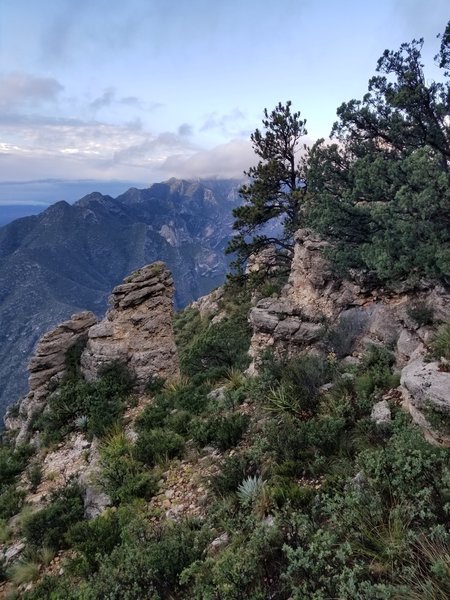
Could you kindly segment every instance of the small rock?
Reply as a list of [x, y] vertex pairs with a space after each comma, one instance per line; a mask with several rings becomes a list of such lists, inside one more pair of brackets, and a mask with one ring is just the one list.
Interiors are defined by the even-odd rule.
[[220, 549], [228, 544], [229, 540], [229, 536], [227, 532], [225, 532], [219, 536], [212, 541], [209, 547], [211, 553], [213, 554], [217, 553]]
[[374, 405], [372, 409], [370, 419], [374, 421], [377, 426], [381, 427], [385, 427], [390, 425], [391, 421], [391, 411], [389, 406], [386, 400], [382, 400]]

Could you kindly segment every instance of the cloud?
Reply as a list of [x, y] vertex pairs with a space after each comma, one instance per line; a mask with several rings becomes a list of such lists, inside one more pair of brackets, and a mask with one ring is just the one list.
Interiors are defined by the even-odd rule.
[[12, 72], [0, 78], [0, 110], [7, 112], [11, 112], [23, 107], [55, 101], [58, 95], [64, 88], [56, 79], [48, 77], [40, 77], [22, 72]]
[[243, 134], [242, 127], [243, 124], [246, 120], [246, 116], [239, 108], [235, 108], [229, 113], [221, 115], [216, 112], [209, 113], [200, 129], [201, 132], [212, 130], [219, 130], [224, 135], [229, 137], [230, 135], [234, 136]]
[[152, 112], [163, 106], [161, 103], [153, 101], [145, 102], [135, 96], [117, 97], [117, 93], [114, 87], [109, 87], [104, 90], [102, 94], [93, 100], [88, 104], [88, 108], [96, 112], [103, 108], [115, 106], [122, 106], [135, 108], [148, 113]]
[[193, 130], [192, 126], [187, 123], [182, 123], [178, 128], [178, 135], [185, 137], [189, 137], [193, 134]]
[[115, 90], [112, 88], [107, 88], [100, 97], [97, 98], [89, 104], [89, 107], [95, 110], [111, 105], [115, 97]]
[[201, 150], [188, 157], [180, 155], [173, 155], [167, 158], [161, 166], [160, 172], [168, 176], [172, 176], [186, 178], [207, 178], [212, 177], [235, 178], [241, 178], [244, 171], [257, 162], [257, 158], [254, 153], [250, 142], [242, 139], [234, 139], [227, 143], [219, 145], [209, 150]]

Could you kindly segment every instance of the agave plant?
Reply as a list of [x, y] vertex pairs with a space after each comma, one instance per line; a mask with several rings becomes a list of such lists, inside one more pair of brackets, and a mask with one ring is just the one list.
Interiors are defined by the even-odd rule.
[[238, 487], [237, 494], [240, 501], [243, 505], [248, 505], [254, 503], [257, 498], [258, 498], [264, 487], [265, 483], [260, 476], [249, 477], [245, 478]]
[[81, 415], [75, 419], [75, 427], [81, 431], [85, 431], [87, 429], [88, 421], [89, 420], [87, 415]]

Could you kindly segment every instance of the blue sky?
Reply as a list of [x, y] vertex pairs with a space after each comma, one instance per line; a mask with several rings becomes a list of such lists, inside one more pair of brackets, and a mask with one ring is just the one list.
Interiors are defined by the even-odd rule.
[[438, 49], [437, 33], [442, 32], [449, 17], [448, 0], [292, 0], [98, 0], [0, 0], [0, 205], [15, 203], [47, 203], [62, 199], [72, 201], [92, 190], [117, 194], [134, 184], [139, 187], [172, 177], [238, 177], [254, 158], [248, 136], [259, 125], [264, 107], [273, 108], [277, 102], [289, 99], [306, 120], [310, 139], [328, 135], [340, 102], [364, 95], [369, 77], [374, 73], [377, 60], [385, 48], [395, 49], [404, 41], [425, 36], [425, 58], [433, 78], [432, 57]]

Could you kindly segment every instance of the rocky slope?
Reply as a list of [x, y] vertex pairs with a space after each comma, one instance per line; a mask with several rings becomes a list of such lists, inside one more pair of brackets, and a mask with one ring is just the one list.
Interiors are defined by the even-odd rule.
[[[394, 473], [402, 494], [420, 495], [424, 484], [415, 477], [429, 476], [427, 462], [408, 480], [409, 467], [400, 462], [406, 456], [430, 452], [439, 467], [442, 449], [426, 449], [419, 430], [410, 430], [398, 405], [409, 411], [432, 443], [450, 446], [450, 438], [437, 430], [429, 420], [430, 410], [445, 420], [450, 412], [450, 375], [443, 360], [430, 362], [428, 353], [439, 322], [449, 318], [450, 296], [448, 290], [424, 282], [420, 289], [393, 292], [374, 288], [369, 279], [360, 274], [343, 281], [336, 278], [322, 254], [324, 243], [307, 230], [297, 232], [296, 250], [289, 280], [280, 295], [256, 301], [251, 309], [253, 372], [258, 370], [260, 356], [269, 348], [295, 357], [307, 351], [310, 366], [328, 365], [323, 380], [306, 389], [321, 408], [310, 406], [292, 413], [292, 402], [274, 394], [289, 388], [273, 387], [279, 367], [273, 362], [272, 381], [262, 388], [262, 378], [252, 382], [242, 373], [232, 369], [227, 380], [192, 381], [187, 372], [180, 378], [172, 324], [173, 281], [161, 261], [139, 269], [113, 290], [106, 318], [97, 323], [91, 313], [76, 315], [43, 337], [30, 364], [30, 392], [16, 411], [11, 411], [7, 423], [19, 442], [30, 439], [36, 449], [35, 459], [42, 467], [42, 480], [33, 490], [29, 475], [23, 472], [18, 483], [26, 492], [25, 502], [38, 514], [52, 503], [51, 492], [63, 488], [74, 479], [82, 486], [85, 519], [102, 514], [109, 520], [121, 503], [105, 486], [105, 444], [125, 438], [129, 454], [120, 455], [128, 465], [138, 456], [146, 457], [153, 441], [169, 436], [171, 442], [182, 441], [182, 452], [169, 458], [169, 446], [157, 465], [150, 460], [157, 482], [151, 498], [140, 499], [140, 509], [149, 532], [180, 527], [188, 516], [205, 525], [208, 541], [199, 560], [204, 561], [203, 577], [211, 577], [214, 591], [225, 559], [251, 540], [255, 526], [281, 536], [285, 528], [277, 523], [279, 507], [284, 505], [282, 523], [293, 508], [289, 500], [301, 502], [301, 515], [329, 497], [327, 490], [321, 496], [322, 487], [336, 481], [336, 472], [317, 474], [315, 469], [328, 463], [315, 462], [318, 452], [335, 464], [338, 459], [345, 462], [345, 485], [338, 485], [345, 498], [369, 489], [371, 498], [374, 484], [382, 486], [386, 476], [370, 472], [371, 464], [350, 455], [341, 437], [363, 441], [362, 459], [369, 451], [378, 466], [382, 441], [388, 474]], [[50, 392], [65, 373], [65, 351], [82, 338], [87, 341], [79, 363], [84, 379], [97, 380], [102, 366], [117, 359], [131, 367], [137, 375], [137, 404], [130, 404], [120, 420], [122, 429], [118, 439], [110, 429], [103, 438], [82, 433], [74, 420], [62, 442], [41, 448], [46, 437], [31, 427], [36, 414], [46, 410]], [[229, 290], [218, 289], [192, 304], [181, 320], [194, 339], [228, 321]], [[393, 350], [400, 380], [384, 371], [381, 386], [366, 392], [358, 387], [371, 376], [364, 363], [369, 345]], [[13, 515], [10, 524], [15, 536], [0, 548], [7, 566], [17, 561], [27, 548]], [[38, 578], [49, 573], [63, 572], [73, 550], [62, 550], [48, 567], [40, 564]], [[174, 380], [158, 396], [142, 393], [145, 383], [155, 375]], [[245, 428], [230, 442], [214, 436], [220, 431], [228, 436], [231, 423], [244, 420]], [[202, 350], [205, 370], [210, 356], [222, 348], [214, 334]], [[297, 544], [302, 550], [310, 544], [314, 563], [319, 557], [312, 531]], [[225, 493], [234, 525], [227, 528], [222, 515], [226, 507]], [[315, 431], [308, 454], [304, 450], [305, 439]], [[188, 342], [179, 346], [182, 366]], [[279, 551], [292, 541], [289, 535], [280, 544]], [[344, 542], [348, 544], [348, 526], [344, 525]], [[398, 437], [399, 422], [404, 420], [402, 436]], [[291, 380], [302, 390], [302, 378]], [[31, 582], [18, 588], [31, 589], [36, 583]], [[146, 542], [139, 538], [139, 555]], [[338, 362], [346, 370], [332, 369]], [[266, 591], [270, 583], [264, 577], [263, 586]], [[329, 556], [336, 554], [334, 541]], [[292, 401], [304, 402], [301, 394]], [[270, 584], [278, 585], [276, 574]], [[143, 412], [145, 419], [135, 421]], [[236, 565], [242, 565], [239, 553]], [[298, 464], [291, 473], [294, 459]]]
[[131, 189], [116, 199], [96, 193], [90, 194], [73, 205], [61, 201], [38, 215], [17, 220], [0, 229], [0, 413], [26, 389], [26, 365], [32, 350], [41, 335], [76, 312], [88, 310], [100, 316], [104, 313], [111, 288], [119, 283], [125, 275], [147, 263], [163, 259], [169, 267], [176, 283], [176, 306], [181, 307], [222, 283], [228, 265], [223, 250], [230, 236], [232, 220], [231, 209], [238, 204], [237, 183], [233, 181], [190, 182], [171, 180], [143, 190]]

